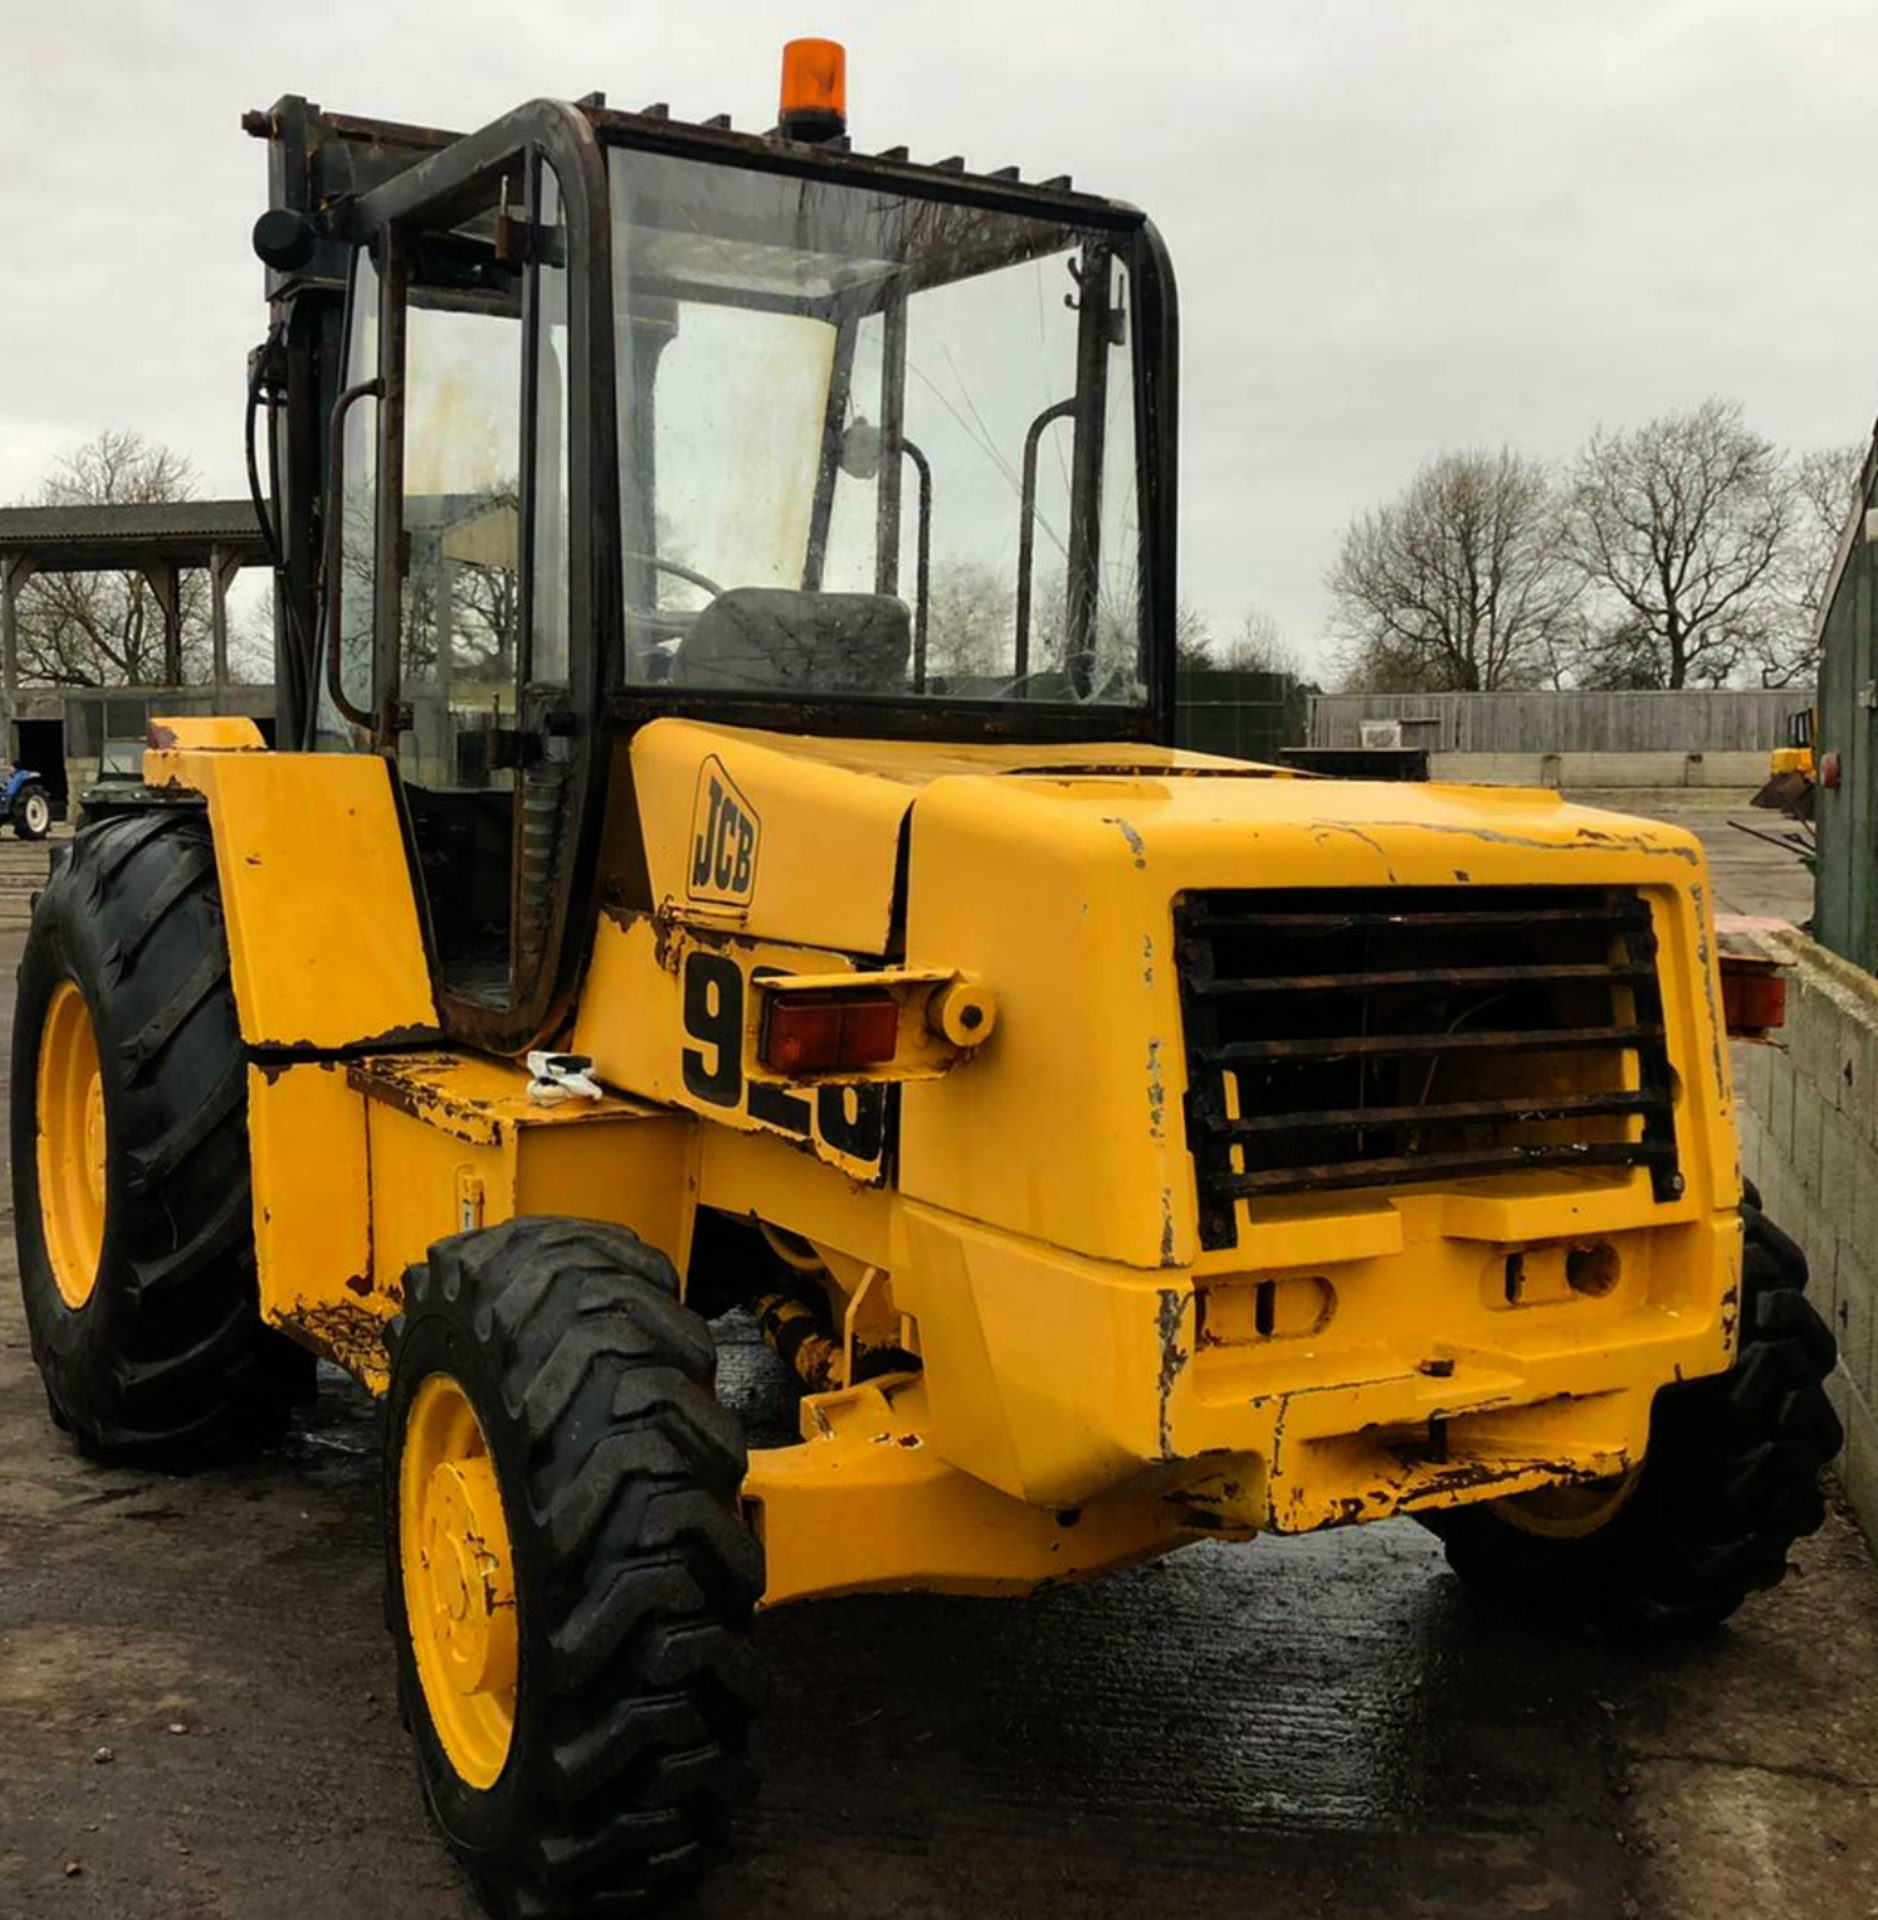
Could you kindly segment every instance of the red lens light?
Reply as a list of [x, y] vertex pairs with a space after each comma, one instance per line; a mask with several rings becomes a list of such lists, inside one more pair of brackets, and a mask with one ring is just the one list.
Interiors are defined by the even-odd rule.
[[761, 1054], [764, 1064], [773, 1071], [790, 1075], [855, 1070], [891, 1062], [897, 1049], [898, 1005], [891, 994], [872, 993], [848, 995], [833, 991], [813, 994], [779, 995], [772, 1002], [765, 1025]]
[[849, 1068], [889, 1063], [896, 1052], [898, 1031], [898, 1006], [890, 994], [849, 1002], [843, 1010], [840, 1050], [840, 1064]]
[[839, 1006], [805, 1005], [784, 999], [773, 1006], [768, 1022], [763, 1051], [764, 1064], [779, 1072], [822, 1070], [833, 1064], [839, 1054], [842, 1014]]
[[1735, 1035], [1759, 1035], [1784, 1026], [1786, 982], [1778, 972], [1732, 967], [1724, 955], [1722, 973], [1724, 1024], [1729, 1033]]

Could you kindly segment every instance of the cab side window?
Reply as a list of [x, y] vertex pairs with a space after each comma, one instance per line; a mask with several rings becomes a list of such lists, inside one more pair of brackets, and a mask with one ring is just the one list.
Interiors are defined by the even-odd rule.
[[[537, 954], [540, 886], [519, 871], [518, 820], [524, 791], [551, 781], [552, 770], [531, 773], [526, 707], [530, 684], [565, 685], [568, 672], [567, 278], [565, 237], [551, 171], [518, 157], [512, 170], [489, 182], [481, 205], [454, 207], [447, 231], [419, 227], [402, 235], [402, 413], [396, 469], [401, 521], [395, 664], [399, 762], [442, 980], [453, 994], [496, 1008], [512, 1003], [517, 975]], [[537, 218], [528, 218], [532, 174]]]

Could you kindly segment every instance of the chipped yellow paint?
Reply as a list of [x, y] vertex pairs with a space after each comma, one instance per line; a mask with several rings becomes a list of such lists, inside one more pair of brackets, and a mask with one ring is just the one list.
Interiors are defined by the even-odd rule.
[[[699, 1203], [774, 1222], [823, 1251], [838, 1296], [876, 1269], [924, 1358], [921, 1436], [946, 1465], [1027, 1508], [1156, 1503], [1205, 1460], [1204, 1525], [1303, 1529], [1616, 1476], [1642, 1455], [1655, 1389], [1728, 1363], [1739, 1260], [1735, 1163], [1715, 1022], [1701, 850], [1680, 830], [1573, 807], [1552, 793], [1290, 781], [1179, 756], [802, 741], [675, 724], [639, 770], [641, 806], [656, 814], [662, 778], [688, 828], [698, 766], [713, 756], [763, 816], [748, 928], [716, 926], [684, 901], [678, 826], [650, 835], [653, 909], [613, 912], [598, 929], [575, 1042], [610, 1083], [699, 1112]], [[1680, 1199], [1659, 1202], [1641, 1172], [1588, 1179], [1545, 1169], [1407, 1190], [1299, 1195], [1241, 1214], [1237, 1247], [1203, 1251], [1182, 1117], [1186, 1087], [1172, 909], [1182, 891], [1237, 886], [1499, 886], [1549, 883], [1636, 889], [1652, 906], [1679, 1105]], [[717, 1113], [685, 1088], [682, 971], [694, 951], [802, 973], [883, 966], [981, 980], [999, 1008], [991, 1039], [943, 1078], [901, 1084], [892, 1184], [850, 1184], [819, 1142], [793, 1148], [742, 1109]], [[1591, 1235], [1618, 1249], [1624, 1280], [1609, 1296], [1508, 1305], [1506, 1251], [1557, 1249]], [[889, 841], [910, 846], [903, 943], [891, 920]], [[1251, 1292], [1264, 1283], [1302, 1306], [1258, 1338]], [[905, 1579], [886, 1533], [874, 1553], [879, 1585]], [[839, 919], [870, 896], [868, 927]], [[787, 1472], [813, 1471], [812, 1447]]]
[[437, 1016], [411, 879], [386, 762], [370, 755], [306, 755], [180, 747], [145, 754], [147, 784], [195, 790], [206, 799], [212, 829], [241, 1034], [249, 1046], [305, 1051], [390, 1043], [434, 1030]]
[[[1682, 830], [1571, 807], [1549, 793], [1214, 778], [1049, 781], [1007, 776], [939, 780], [914, 808], [905, 965], [957, 967], [998, 993], [1000, 1031], [967, 1068], [904, 1091], [901, 1190], [954, 1212], [1069, 1249], [1143, 1266], [1230, 1264], [1245, 1252], [1201, 1253], [1190, 1159], [1177, 1118], [1185, 1092], [1177, 968], [1128, 964], [1123, 956], [1172, 952], [1174, 901], [1184, 891], [1240, 886], [1478, 886], [1565, 883], [1638, 888], [1655, 907], [1672, 1052], [1690, 1078], [1681, 1143], [1685, 1173], [1706, 1172], [1709, 1205], [1733, 1208], [1733, 1156], [1701, 918], [1699, 845]], [[1494, 1200], [1585, 1191], [1535, 1173], [1481, 1184]], [[1375, 1202], [1353, 1195], [1299, 1203], [1299, 1217], [1375, 1215]], [[1652, 1207], [1642, 1172], [1632, 1180], [1631, 1213], [1667, 1222], [1699, 1212], [1695, 1187], [1684, 1210]], [[1291, 1207], [1266, 1207], [1258, 1230], [1287, 1238]]]
[[376, 1284], [371, 1257], [370, 1170], [364, 1099], [348, 1085], [343, 1063], [320, 1061], [248, 1069], [248, 1110], [260, 1303], [264, 1319], [289, 1331], [380, 1393], [388, 1383], [383, 1327], [402, 1305], [402, 1290]]
[[803, 1404], [803, 1445], [753, 1453], [743, 1509], [766, 1548], [766, 1609], [804, 1598], [868, 1591], [921, 1590], [993, 1596], [1024, 1595], [1149, 1559], [1215, 1530], [1202, 1509], [1162, 1495], [1074, 1510], [1049, 1510], [1006, 1496], [948, 1463], [926, 1436], [925, 1389], [916, 1381], [901, 1380], [809, 1397]]
[[526, 1071], [506, 1063], [439, 1049], [428, 1053], [249, 1067], [249, 1114], [262, 1313], [382, 1394], [389, 1381], [383, 1329], [403, 1306], [403, 1275], [442, 1236], [524, 1214], [564, 1215], [621, 1222], [682, 1263], [688, 1246], [687, 1119], [637, 1102], [614, 1099], [542, 1107], [528, 1099]]
[[[1658, 1388], [1726, 1366], [1732, 1352], [1741, 1245], [1718, 1002], [1700, 848], [1686, 833], [1575, 807], [1546, 792], [1369, 786], [1281, 776], [1165, 750], [808, 741], [672, 720], [640, 729], [607, 833], [600, 915], [567, 1045], [588, 1057], [612, 1098], [540, 1108], [519, 1065], [392, 1041], [329, 1070], [262, 1075], [254, 1095], [264, 1299], [275, 1316], [381, 1384], [380, 1364], [360, 1344], [388, 1312], [406, 1266], [444, 1234], [523, 1212], [585, 1215], [632, 1225], [683, 1268], [700, 1208], [777, 1229], [805, 1263], [801, 1285], [826, 1289], [830, 1340], [863, 1318], [870, 1344], [903, 1346], [921, 1358], [917, 1385], [813, 1399], [803, 1445], [753, 1455], [748, 1497], [769, 1545], [772, 1603], [817, 1592], [934, 1586], [1010, 1593], [1124, 1563], [1202, 1534], [1308, 1529], [1620, 1478], [1642, 1457]], [[1241, 1210], [1236, 1246], [1203, 1249], [1192, 1160], [1173, 912], [1188, 891], [1238, 886], [1633, 888], [1650, 904], [1676, 1075], [1683, 1192], [1659, 1202], [1640, 1170], [1589, 1177], [1548, 1168], [1416, 1187], [1295, 1196]], [[932, 1075], [844, 1090], [766, 1082], [757, 1057], [763, 970], [843, 982], [884, 976], [909, 1011], [917, 998], [962, 979], [981, 989], [996, 1022], [983, 1042]], [[375, 807], [368, 900], [409, 892], [382, 766], [356, 760], [342, 802], [287, 756], [168, 756], [174, 774], [208, 793], [225, 875], [297, 809], [290, 856], [310, 859], [313, 817]], [[253, 977], [292, 970], [301, 950], [287, 896], [232, 884], [231, 942]], [[1618, 1282], [1597, 1298], [1566, 1287], [1508, 1299], [1509, 1252], [1529, 1254], [1535, 1277], [1592, 1237], [1612, 1250]], [[312, 1179], [285, 1143], [315, 1135], [346, 1167]], [[404, 989], [356, 996], [336, 1034]], [[254, 1005], [294, 1005], [297, 989], [263, 979]], [[864, 1107], [882, 1120], [870, 1152], [856, 1146]], [[289, 770], [241, 787], [237, 770], [269, 762]]]
[[[852, 953], [883, 954], [888, 944], [901, 827], [919, 792], [937, 781], [964, 776], [1023, 777], [1083, 784], [1090, 778], [1175, 773], [1290, 786], [1292, 773], [1165, 747], [906, 742], [792, 736], [665, 718], [639, 729], [631, 750], [654, 907], [706, 925], [732, 925], [752, 936]], [[736, 909], [694, 894], [698, 784], [707, 762], [716, 762], [761, 823], [750, 900]], [[831, 874], [842, 876], [839, 889], [827, 885]]]
[[[627, 1099], [539, 1106], [527, 1097], [528, 1074], [513, 1064], [452, 1052], [369, 1057], [350, 1064], [347, 1082], [364, 1097], [369, 1137], [372, 1274], [378, 1291], [395, 1292], [409, 1266], [425, 1258], [430, 1244], [450, 1233], [523, 1215], [563, 1215], [625, 1224], [682, 1268], [688, 1254], [692, 1214], [686, 1174], [690, 1123], [686, 1116]], [[478, 1197], [481, 1218], [465, 1220], [457, 1211], [466, 1189]]]
[[167, 751], [213, 752], [261, 752], [266, 750], [266, 743], [256, 723], [246, 716], [197, 715], [154, 718], [147, 731], [151, 748]]
[[[651, 1101], [686, 1109], [722, 1126], [770, 1133], [863, 1181], [878, 1181], [883, 1175], [884, 1134], [878, 1126], [859, 1129], [840, 1089], [778, 1083], [774, 1075], [752, 1071], [760, 1034], [761, 1002], [752, 980], [759, 969], [815, 974], [830, 981], [856, 971], [844, 956], [703, 930], [640, 913], [605, 917], [599, 925], [572, 1043], [575, 1051], [590, 1058], [601, 1080]], [[687, 995], [691, 995], [693, 1029], [687, 1030]], [[741, 1004], [741, 1012], [724, 997], [733, 990]]]

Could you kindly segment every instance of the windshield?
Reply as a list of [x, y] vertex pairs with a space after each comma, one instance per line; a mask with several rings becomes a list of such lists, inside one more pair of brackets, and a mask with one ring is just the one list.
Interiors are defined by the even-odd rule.
[[628, 683], [760, 693], [1123, 702], [1144, 700], [1130, 236], [997, 211], [618, 148], [611, 155]]

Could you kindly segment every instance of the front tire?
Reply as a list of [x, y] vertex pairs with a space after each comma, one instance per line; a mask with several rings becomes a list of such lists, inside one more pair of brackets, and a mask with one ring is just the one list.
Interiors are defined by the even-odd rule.
[[763, 1582], [762, 1552], [737, 1509], [747, 1459], [739, 1423], [714, 1397], [715, 1351], [706, 1325], [678, 1303], [671, 1263], [622, 1228], [575, 1220], [522, 1219], [441, 1242], [406, 1277], [406, 1312], [393, 1326], [385, 1478], [388, 1614], [399, 1661], [401, 1698], [428, 1804], [444, 1836], [497, 1912], [540, 1920], [650, 1911], [694, 1888], [726, 1850], [730, 1813], [754, 1792], [746, 1735], [766, 1688], [749, 1637]]
[[1835, 1338], [1806, 1298], [1807, 1264], [1799, 1247], [1766, 1218], [1752, 1192], [1742, 1209], [1745, 1240], [1739, 1344], [1734, 1366], [1724, 1374], [1664, 1387], [1656, 1396], [1647, 1459], [1631, 1477], [1593, 1489], [1564, 1489], [1422, 1516], [1444, 1543], [1450, 1565], [1464, 1580], [1528, 1612], [1566, 1617], [1594, 1633], [1618, 1636], [1715, 1625], [1729, 1617], [1751, 1593], [1780, 1583], [1794, 1541], [1818, 1530], [1826, 1514], [1819, 1478], [1842, 1444], [1843, 1431], [1824, 1389], [1837, 1359]]
[[97, 1456], [177, 1465], [229, 1444], [270, 1437], [312, 1387], [314, 1359], [263, 1324], [259, 1314], [246, 1117], [246, 1065], [229, 976], [212, 843], [201, 813], [169, 808], [128, 814], [84, 830], [60, 853], [35, 909], [20, 967], [13, 1034], [10, 1131], [16, 1241], [30, 1340], [55, 1420]]

